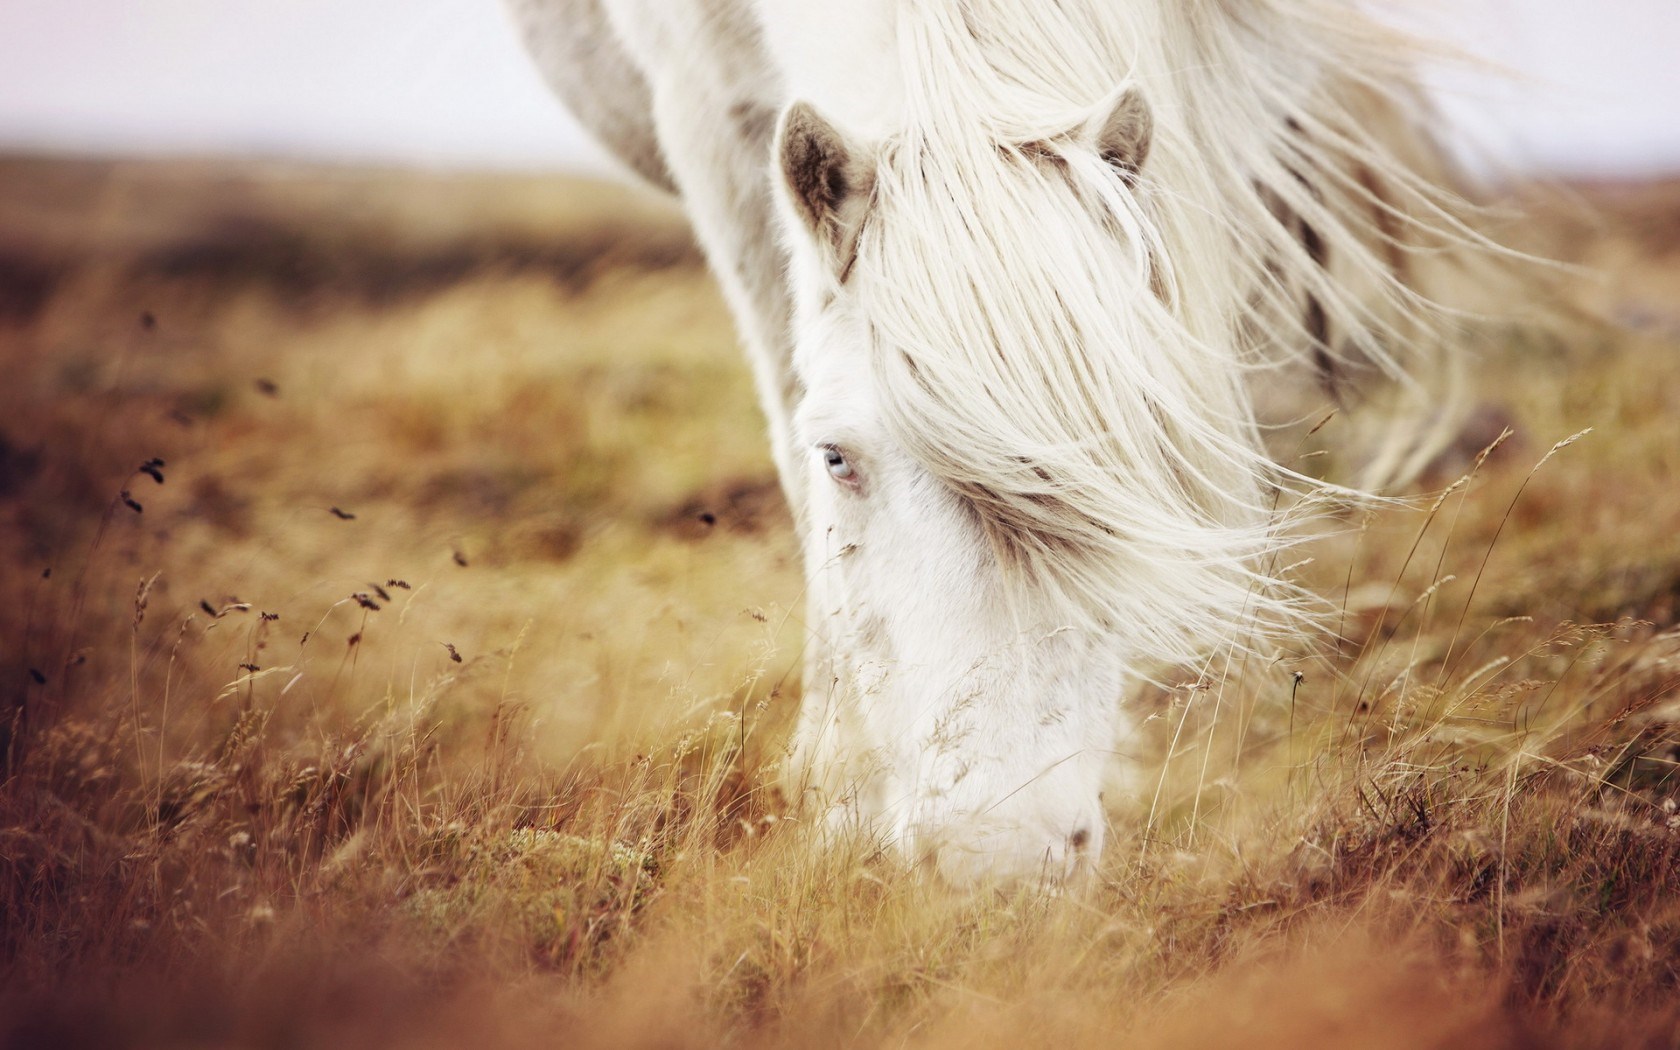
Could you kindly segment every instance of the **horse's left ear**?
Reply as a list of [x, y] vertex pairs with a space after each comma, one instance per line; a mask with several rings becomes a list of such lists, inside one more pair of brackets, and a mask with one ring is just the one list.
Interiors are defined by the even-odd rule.
[[856, 254], [856, 244], [873, 186], [874, 169], [863, 149], [847, 141], [844, 135], [805, 102], [794, 102], [783, 114], [777, 133], [775, 151], [782, 181], [794, 210], [824, 253], [838, 277], [843, 280]]
[[1130, 182], [1138, 176], [1149, 153], [1153, 132], [1153, 118], [1151, 109], [1138, 88], [1132, 87], [1123, 92], [1110, 108], [1089, 126], [1100, 155]]

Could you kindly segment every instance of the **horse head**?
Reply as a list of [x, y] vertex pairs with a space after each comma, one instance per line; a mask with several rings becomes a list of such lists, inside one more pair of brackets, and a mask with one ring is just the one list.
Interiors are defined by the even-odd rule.
[[861, 815], [953, 882], [1042, 874], [1062, 880], [1088, 869], [1105, 837], [1101, 788], [1122, 730], [1121, 693], [1141, 660], [1187, 659], [1279, 598], [1252, 565], [1271, 537], [1266, 479], [1237, 368], [1225, 345], [1194, 330], [1149, 213], [1150, 107], [1138, 90], [1121, 90], [1072, 123], [1014, 141], [952, 114], [863, 142], [800, 102], [783, 114], [776, 148], [796, 310], [795, 361], [804, 392], [793, 427], [806, 464], [802, 518], [813, 639], [797, 753], [805, 787], [845, 820]]

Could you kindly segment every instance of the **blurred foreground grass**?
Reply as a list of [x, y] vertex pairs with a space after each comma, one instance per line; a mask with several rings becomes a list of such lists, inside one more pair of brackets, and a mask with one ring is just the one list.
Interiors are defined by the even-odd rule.
[[[1612, 266], [1616, 279], [1575, 293], [1643, 335], [1585, 323], [1554, 341], [1489, 326], [1479, 370], [1482, 427], [1431, 482], [1445, 497], [1343, 523], [1302, 571], [1337, 607], [1335, 633], [1269, 659], [1166, 672], [1137, 699], [1146, 728], [1124, 746], [1149, 772], [1133, 797], [1112, 799], [1114, 836], [1098, 885], [1077, 896], [948, 898], [870, 847], [815, 853], [772, 786], [798, 692], [801, 584], [795, 547], [727, 318], [674, 212], [627, 190], [566, 181], [9, 160], [0, 169], [0, 732], [0, 1036], [17, 1046], [1069, 1045], [1659, 1046], [1680, 1039], [1680, 846], [1675, 695], [1680, 683], [1680, 351], [1674, 344], [1680, 193], [1607, 194], [1608, 222], [1553, 204], [1527, 234], [1557, 256]], [[1507, 420], [1516, 433], [1474, 467]], [[1558, 440], [1594, 428], [1534, 469]]]

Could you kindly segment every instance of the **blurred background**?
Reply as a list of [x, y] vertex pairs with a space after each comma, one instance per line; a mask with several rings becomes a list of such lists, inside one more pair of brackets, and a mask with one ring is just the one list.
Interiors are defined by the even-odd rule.
[[[545, 94], [497, 0], [110, 0], [9, 0], [0, 6], [0, 149], [65, 152], [172, 154], [248, 154], [408, 165], [609, 171], [613, 166]], [[1438, 0], [1432, 5], [1370, 1], [1367, 5], [1416, 25], [1511, 74], [1505, 81], [1442, 68], [1434, 74], [1445, 107], [1488, 149], [1496, 166], [1570, 176], [1638, 176], [1680, 168], [1680, 62], [1680, 5], [1671, 0], [1620, 0], [1591, 4], [1562, 0]]]
[[[1274, 985], [1204, 986], [1203, 976], [1352, 928], [1352, 961], [1263, 993], [1278, 1016], [1333, 984], [1336, 1015], [1421, 1046], [1453, 1011], [1513, 1003], [1596, 1027], [1576, 1044], [1477, 1033], [1459, 1045], [1671, 1045], [1680, 940], [1676, 714], [1671, 707], [1680, 606], [1680, 63], [1680, 0], [1446, 0], [1405, 20], [1509, 71], [1503, 79], [1443, 62], [1429, 76], [1491, 177], [1495, 235], [1576, 267], [1537, 267], [1557, 296], [1615, 324], [1528, 325], [1529, 316], [1465, 316], [1475, 412], [1433, 485], [1455, 476], [1509, 424], [1513, 432], [1427, 538], [1422, 501], [1328, 536], [1300, 565], [1304, 590], [1341, 602], [1334, 648], [1305, 663], [1245, 660], [1232, 690], [1140, 683], [1139, 757], [1163, 756], [1153, 798], [1111, 802], [1135, 845], [1110, 848], [1116, 880], [1099, 907], [952, 912], [875, 874], [806, 863], [795, 835], [761, 834], [784, 809], [766, 785], [801, 699], [803, 572], [729, 315], [673, 202], [628, 184], [543, 89], [497, 0], [0, 0], [0, 1046], [481, 1046], [554, 1045], [597, 1010], [674, 1027], [655, 1044], [592, 1029], [605, 1046], [787, 1045], [771, 1025], [818, 1018], [848, 1045], [976, 1045], [927, 1018], [970, 1018], [982, 1045], [1108, 1045], [1165, 1001], [1206, 1013], [1210, 1047], [1266, 1027], [1246, 1004]], [[1428, 944], [1445, 999], [1379, 982]], [[16, 1037], [15, 1020], [61, 1016], [98, 1035]], [[1540, 713], [1583, 719], [1550, 752]], [[1620, 1039], [1644, 1010], [1670, 1037]], [[700, 1001], [730, 1034], [689, 1019]], [[1272, 1045], [1315, 1045], [1281, 1026]]]

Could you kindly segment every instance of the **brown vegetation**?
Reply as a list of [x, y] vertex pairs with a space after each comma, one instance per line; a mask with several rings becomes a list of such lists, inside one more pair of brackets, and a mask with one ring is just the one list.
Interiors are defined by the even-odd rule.
[[1143, 697], [1145, 781], [1114, 804], [1111, 843], [1098, 882], [1082, 894], [948, 896], [869, 847], [815, 852], [772, 785], [799, 687], [799, 564], [725, 313], [670, 212], [622, 190], [565, 183], [10, 161], [0, 173], [0, 1044], [18, 1046], [785, 1046], [1668, 1046], [1680, 1038], [1680, 630], [1680, 351], [1666, 341], [1676, 260], [1653, 230], [1680, 222], [1674, 195], [1617, 196], [1609, 230], [1583, 228], [1580, 211], [1532, 231], [1559, 255], [1620, 265], [1629, 277], [1585, 297], [1646, 334], [1585, 325], [1553, 341], [1488, 324], [1480, 366], [1488, 420], [1514, 422], [1499, 452], [1406, 507], [1346, 520], [1302, 572], [1337, 604], [1332, 635], [1266, 659], [1169, 673]]

